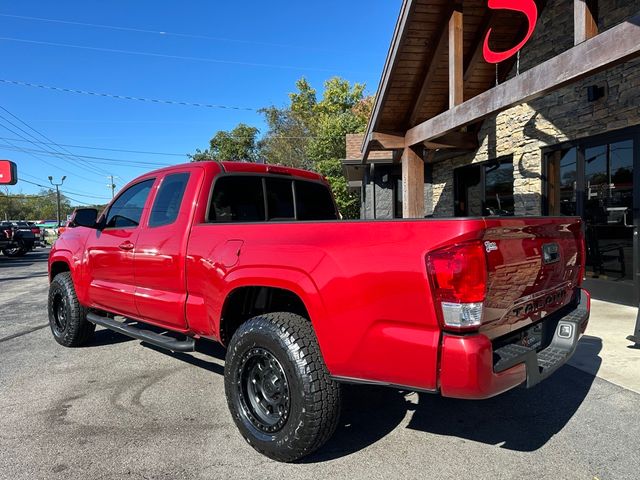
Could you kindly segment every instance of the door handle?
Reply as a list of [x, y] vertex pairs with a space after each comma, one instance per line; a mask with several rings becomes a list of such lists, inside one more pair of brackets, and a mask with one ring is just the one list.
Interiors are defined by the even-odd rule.
[[129, 251], [134, 249], [134, 245], [132, 242], [128, 241], [126, 241], [119, 245], [120, 250]]

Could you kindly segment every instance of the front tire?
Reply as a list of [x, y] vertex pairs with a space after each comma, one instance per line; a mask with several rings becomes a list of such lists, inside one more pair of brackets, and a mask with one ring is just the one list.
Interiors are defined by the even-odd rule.
[[259, 452], [277, 461], [292, 462], [310, 454], [324, 444], [334, 433], [339, 419], [340, 409], [340, 386], [330, 376], [322, 358], [314, 331], [308, 319], [291, 313], [283, 312], [262, 315], [252, 318], [238, 328], [230, 342], [226, 357], [225, 376], [225, 388], [229, 409], [240, 432], [250, 445]]
[[61, 345], [68, 347], [79, 347], [85, 344], [92, 336], [95, 330], [95, 325], [86, 319], [87, 309], [80, 304], [77, 297], [70, 272], [64, 272], [57, 275], [50, 284], [48, 299], [48, 311], [49, 323], [55, 340]]

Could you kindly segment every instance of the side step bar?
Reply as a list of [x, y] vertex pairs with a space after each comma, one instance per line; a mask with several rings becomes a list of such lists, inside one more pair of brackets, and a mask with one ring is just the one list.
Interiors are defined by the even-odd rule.
[[195, 341], [192, 337], [182, 341], [147, 330], [132, 326], [107, 317], [101, 316], [91, 312], [87, 314], [87, 320], [93, 323], [122, 334], [174, 352], [191, 352], [195, 350]]

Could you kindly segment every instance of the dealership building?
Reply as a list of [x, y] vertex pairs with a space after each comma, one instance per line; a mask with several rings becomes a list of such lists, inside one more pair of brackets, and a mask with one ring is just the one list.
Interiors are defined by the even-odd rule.
[[498, 2], [494, 0], [404, 0], [379, 86], [371, 118], [365, 135], [348, 137], [344, 169], [352, 189], [362, 194], [362, 218], [417, 218], [430, 217], [575, 215], [584, 218], [587, 241], [587, 283], [596, 298], [637, 306], [639, 289], [640, 149], [640, 0], [518, 0]]

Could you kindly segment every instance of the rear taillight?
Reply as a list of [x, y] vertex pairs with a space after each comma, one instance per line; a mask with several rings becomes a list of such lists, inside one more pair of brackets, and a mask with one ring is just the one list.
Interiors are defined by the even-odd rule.
[[471, 242], [441, 249], [428, 254], [426, 260], [428, 273], [442, 324], [446, 328], [457, 330], [470, 330], [478, 328], [482, 322], [483, 303], [485, 298], [487, 285], [487, 266], [485, 252], [483, 246], [480, 242]]
[[31, 232], [35, 235], [37, 236], [40, 235], [40, 229], [38, 228], [31, 228]]

